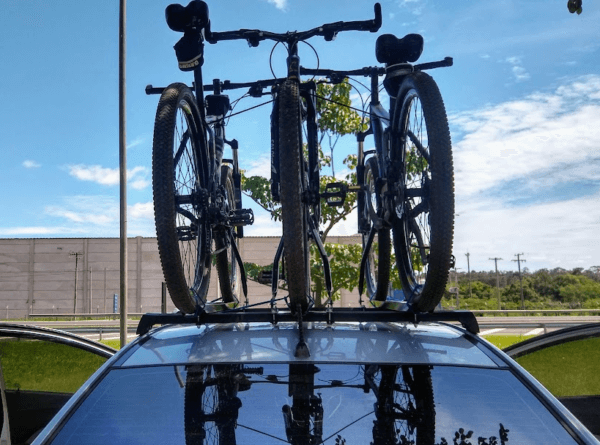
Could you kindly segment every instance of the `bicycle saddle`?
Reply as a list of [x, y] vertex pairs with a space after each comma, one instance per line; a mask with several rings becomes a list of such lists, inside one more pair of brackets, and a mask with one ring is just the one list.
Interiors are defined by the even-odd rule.
[[390, 65], [417, 61], [423, 51], [424, 41], [422, 36], [418, 34], [409, 34], [400, 39], [391, 34], [385, 34], [378, 37], [376, 43], [376, 57], [378, 62]]
[[170, 29], [179, 32], [185, 32], [191, 30], [200, 30], [205, 27], [209, 22], [209, 12], [207, 4], [203, 1], [199, 0], [192, 0], [186, 7], [179, 4], [170, 4], [165, 11], [166, 22]]

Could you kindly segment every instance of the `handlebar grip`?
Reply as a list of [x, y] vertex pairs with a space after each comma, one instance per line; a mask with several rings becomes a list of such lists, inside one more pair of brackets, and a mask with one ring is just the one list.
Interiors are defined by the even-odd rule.
[[382, 24], [382, 14], [381, 7], [380, 3], [375, 3], [374, 8], [375, 18], [373, 22], [373, 25], [370, 31], [375, 32], [379, 30]]

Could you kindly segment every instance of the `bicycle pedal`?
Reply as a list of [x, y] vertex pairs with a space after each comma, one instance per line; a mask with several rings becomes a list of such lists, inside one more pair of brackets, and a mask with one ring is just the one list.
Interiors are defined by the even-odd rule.
[[241, 226], [252, 225], [254, 222], [254, 215], [252, 209], [237, 209], [230, 212], [229, 217], [229, 222], [231, 226]]
[[338, 182], [336, 183], [330, 183], [326, 185], [325, 192], [321, 194], [321, 197], [326, 199], [326, 204], [330, 206], [335, 207], [343, 206], [345, 201], [348, 188], [347, 184]]

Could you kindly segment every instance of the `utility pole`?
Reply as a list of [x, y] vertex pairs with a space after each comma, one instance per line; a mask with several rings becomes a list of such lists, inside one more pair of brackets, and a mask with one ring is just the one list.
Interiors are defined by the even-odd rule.
[[524, 310], [524, 297], [523, 290], [522, 277], [520, 265], [521, 262], [526, 262], [525, 258], [524, 260], [519, 257], [525, 254], [521, 253], [520, 254], [516, 254], [514, 255], [518, 258], [515, 260], [510, 260], [518, 263], [518, 269], [520, 282], [520, 286], [521, 306], [521, 310]]
[[69, 255], [71, 256], [75, 256], [76, 261], [75, 264], [75, 268], [74, 299], [73, 311], [74, 315], [76, 313], [77, 303], [77, 295], [78, 273], [78, 262], [79, 256], [83, 256], [83, 253], [79, 252], [70, 252]]
[[501, 310], [500, 292], [499, 287], [499, 278], [497, 262], [500, 260], [502, 260], [502, 258], [494, 257], [496, 258], [489, 258], [489, 260], [491, 260], [495, 261], [496, 278], [497, 284], [497, 292], [498, 306], [498, 310]]
[[89, 310], [90, 314], [92, 313], [93, 309], [93, 273], [91, 265], [89, 270], [90, 274], [90, 297]]
[[455, 266], [454, 271], [454, 276], [456, 285], [455, 290], [456, 288], [456, 308], [458, 311], [460, 302], [459, 297], [459, 287], [457, 271], [462, 268], [456, 268]]
[[120, 180], [120, 346], [123, 347], [127, 344], [127, 304], [128, 266], [127, 243], [127, 200], [126, 125], [126, 0], [120, 0], [119, 19], [119, 158]]
[[469, 293], [469, 297], [472, 298], [471, 280], [470, 269], [470, 264], [469, 260], [470, 258], [470, 254], [468, 251], [466, 254], [468, 266], [468, 275]]

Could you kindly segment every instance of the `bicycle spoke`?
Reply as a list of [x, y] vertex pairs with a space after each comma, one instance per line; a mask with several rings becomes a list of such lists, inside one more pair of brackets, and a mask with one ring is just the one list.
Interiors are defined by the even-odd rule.
[[415, 146], [419, 152], [425, 159], [429, 164], [430, 162], [430, 156], [428, 151], [427, 150], [422, 144], [419, 138], [409, 129], [408, 131], [407, 129], [407, 134], [409, 137], [411, 141]]
[[416, 245], [411, 242], [410, 245], [411, 248], [418, 248], [421, 258], [422, 264], [425, 265], [428, 263], [426, 249], [429, 249], [429, 246], [424, 244], [422, 234], [419, 228], [415, 219], [409, 219], [409, 231], [414, 237], [414, 241], [416, 241]]
[[174, 166], [178, 165], [180, 159], [183, 152], [187, 145], [189, 138], [189, 129], [187, 129], [182, 136], [179, 146], [179, 147], [174, 157]]

